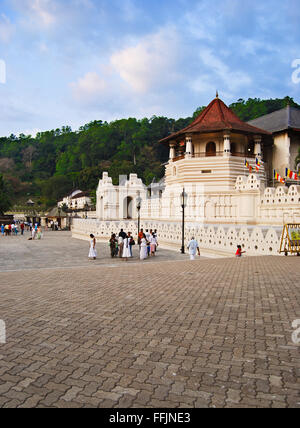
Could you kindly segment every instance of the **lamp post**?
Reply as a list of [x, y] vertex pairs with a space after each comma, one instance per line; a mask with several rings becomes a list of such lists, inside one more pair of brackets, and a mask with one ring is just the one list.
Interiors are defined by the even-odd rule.
[[182, 211], [182, 242], [181, 253], [184, 254], [185, 254], [185, 235], [184, 237], [185, 231], [185, 209], [187, 205], [187, 200], [188, 196], [185, 192], [185, 190], [183, 187], [183, 191], [180, 196]]
[[142, 200], [140, 196], [138, 196], [136, 200], [136, 206], [138, 214], [138, 235], [140, 231], [140, 212], [141, 208]]
[[61, 209], [59, 205], [58, 210], [58, 214], [59, 216], [58, 221], [58, 225], [61, 230]]
[[87, 219], [87, 212], [89, 207], [87, 203], [87, 201], [84, 206], [85, 214], [85, 219]]

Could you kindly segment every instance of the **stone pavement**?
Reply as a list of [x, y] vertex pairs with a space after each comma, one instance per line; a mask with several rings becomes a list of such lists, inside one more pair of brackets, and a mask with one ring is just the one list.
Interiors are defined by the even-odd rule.
[[[50, 232], [45, 232], [43, 240], [29, 241], [30, 233], [26, 232], [24, 236], [0, 237], [0, 271], [8, 271], [29, 269], [46, 268], [86, 267], [103, 265], [108, 265], [119, 266], [123, 261], [117, 258], [112, 260], [110, 257], [110, 249], [107, 243], [97, 242], [98, 259], [95, 261], [88, 261], [89, 246], [89, 242], [73, 239], [70, 232]], [[182, 256], [178, 248], [178, 252], [166, 250], [159, 247], [157, 255], [157, 259], [153, 258], [144, 261], [145, 264], [158, 261], [175, 260], [189, 260], [189, 255]], [[133, 246], [134, 259], [129, 261], [129, 263], [139, 263], [138, 256], [138, 246]]]
[[[0, 344], [0, 407], [149, 407], [153, 408], [170, 407], [300, 407], [300, 348], [292, 342], [292, 322], [300, 317], [299, 287], [300, 261], [298, 257], [261, 257], [256, 258], [185, 261], [174, 261], [120, 264], [115, 267], [102, 264], [73, 267], [24, 270], [0, 273], [0, 318], [6, 322], [7, 344]], [[40, 245], [40, 252], [48, 248], [45, 241]], [[63, 263], [64, 253], [56, 255]], [[0, 240], [1, 252], [4, 241]]]

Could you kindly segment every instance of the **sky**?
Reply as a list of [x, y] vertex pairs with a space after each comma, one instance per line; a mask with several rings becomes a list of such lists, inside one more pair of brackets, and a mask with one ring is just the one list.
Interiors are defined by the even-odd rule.
[[222, 100], [229, 105], [241, 98], [273, 98], [291, 96], [300, 104], [300, 0], [294, 0], [133, 0], [0, 0], [0, 136], [23, 133], [35, 136], [36, 132], [70, 126], [75, 131], [81, 126], [94, 120], [112, 121], [120, 118], [163, 116], [176, 118], [191, 116], [198, 106], [207, 105], [215, 96], [217, 89]]

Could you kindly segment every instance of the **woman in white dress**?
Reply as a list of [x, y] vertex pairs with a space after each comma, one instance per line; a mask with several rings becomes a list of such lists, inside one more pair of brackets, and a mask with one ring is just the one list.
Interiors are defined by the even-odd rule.
[[122, 258], [126, 260], [127, 262], [128, 258], [131, 258], [131, 253], [130, 244], [131, 238], [127, 236], [126, 237], [123, 242], [123, 253]]
[[96, 245], [96, 240], [93, 234], [91, 234], [90, 237], [91, 239], [90, 244], [89, 259], [91, 259], [96, 260], [97, 256]]
[[144, 260], [147, 259], [148, 255], [147, 246], [147, 242], [145, 234], [144, 234], [140, 244], [140, 260]]

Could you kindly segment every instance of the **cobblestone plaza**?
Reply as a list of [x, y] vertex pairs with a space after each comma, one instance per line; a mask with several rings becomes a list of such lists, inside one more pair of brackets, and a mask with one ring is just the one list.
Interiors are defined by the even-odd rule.
[[101, 257], [95, 262], [87, 261], [88, 243], [72, 240], [68, 233], [49, 233], [40, 241], [27, 241], [28, 236], [0, 238], [0, 319], [6, 323], [6, 344], [0, 344], [0, 407], [149, 407], [153, 408], [208, 407], [300, 407], [300, 348], [292, 341], [293, 321], [300, 318], [299, 289], [300, 265], [298, 257], [253, 257], [217, 259], [200, 259], [191, 263], [186, 256], [160, 249], [157, 258], [143, 263], [136, 258], [127, 263], [109, 258], [108, 244], [97, 245]]

